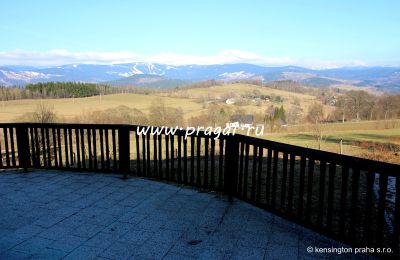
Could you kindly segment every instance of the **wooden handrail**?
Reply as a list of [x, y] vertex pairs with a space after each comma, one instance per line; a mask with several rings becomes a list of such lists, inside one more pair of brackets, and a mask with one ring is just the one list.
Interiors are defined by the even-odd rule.
[[227, 194], [230, 200], [234, 197], [241, 199], [326, 235], [355, 246], [370, 246], [390, 247], [395, 255], [399, 255], [400, 217], [400, 165], [322, 151], [238, 134], [218, 137], [214, 134], [209, 135], [202, 131], [190, 136], [186, 139], [186, 129], [176, 129], [175, 135], [168, 135], [169, 129], [163, 129], [158, 136], [139, 135], [138, 130], [149, 126], [115, 124], [20, 123], [0, 123], [0, 152], [0, 168], [32, 168], [89, 171], [94, 172], [101, 171], [121, 173], [125, 179], [131, 174], [194, 186]]

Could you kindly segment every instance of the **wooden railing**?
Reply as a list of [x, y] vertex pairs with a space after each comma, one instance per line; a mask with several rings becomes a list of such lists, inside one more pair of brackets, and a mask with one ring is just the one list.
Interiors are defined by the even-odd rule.
[[0, 168], [27, 168], [72, 170], [102, 172], [119, 172], [126, 178], [131, 174], [189, 185], [209, 190], [219, 191], [248, 202], [335, 239], [357, 247], [371, 247], [389, 251], [399, 256], [400, 212], [400, 165], [391, 164], [311, 149], [241, 135], [216, 137], [202, 132], [185, 138], [185, 130], [177, 130], [174, 135], [167, 135], [165, 129], [158, 135], [139, 135], [138, 130], [143, 126], [118, 125], [14, 123], [16, 124], [0, 124]]

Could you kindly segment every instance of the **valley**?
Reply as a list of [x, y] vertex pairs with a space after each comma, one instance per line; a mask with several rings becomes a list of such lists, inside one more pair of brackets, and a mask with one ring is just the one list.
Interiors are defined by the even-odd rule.
[[[396, 119], [336, 122], [332, 121], [320, 122], [318, 135], [321, 140], [317, 142], [315, 125], [306, 120], [311, 110], [316, 104], [321, 106], [324, 118], [328, 118], [337, 111], [337, 107], [327, 104], [318, 95], [310, 94], [314, 90], [305, 88], [310, 93], [298, 93], [275, 88], [271, 86], [263, 86], [240, 83], [227, 84], [204, 87], [184, 88], [146, 93], [123, 93], [100, 95], [82, 98], [59, 98], [25, 99], [2, 101], [0, 105], [0, 122], [23, 122], [32, 120], [31, 113], [41, 106], [48, 106], [56, 116], [58, 122], [103, 123], [119, 123], [156, 124], [155, 112], [162, 109], [179, 117], [166, 122], [173, 127], [175, 123], [183, 126], [206, 125], [223, 125], [231, 119], [233, 115], [251, 115], [253, 119], [253, 124], [265, 124], [265, 129], [263, 138], [296, 145], [339, 153], [341, 149], [344, 154], [400, 163], [399, 151], [400, 143], [400, 120]], [[285, 119], [276, 121], [265, 121], [269, 108], [284, 108], [285, 114]], [[222, 111], [219, 115], [214, 111]], [[339, 147], [342, 140], [342, 148]]]

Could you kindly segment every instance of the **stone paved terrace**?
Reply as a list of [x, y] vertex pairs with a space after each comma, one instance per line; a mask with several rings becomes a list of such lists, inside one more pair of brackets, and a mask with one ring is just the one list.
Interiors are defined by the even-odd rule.
[[[203, 193], [189, 188], [133, 177], [127, 180], [120, 179], [118, 175], [53, 171], [34, 171], [24, 174], [19, 171], [0, 171], [0, 259], [285, 259], [332, 258], [332, 255], [310, 254], [306, 251], [307, 246], [329, 247], [342, 245], [255, 207], [237, 200], [232, 204], [228, 203], [226, 197], [209, 193]], [[347, 260], [350, 255], [342, 255]]]

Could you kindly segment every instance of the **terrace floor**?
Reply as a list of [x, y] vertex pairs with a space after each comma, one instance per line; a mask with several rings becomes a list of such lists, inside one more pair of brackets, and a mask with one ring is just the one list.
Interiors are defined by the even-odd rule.
[[[327, 247], [343, 245], [308, 230], [243, 202], [235, 200], [233, 204], [228, 203], [226, 197], [210, 193], [203, 193], [189, 188], [133, 177], [123, 181], [116, 175], [37, 170], [24, 174], [19, 171], [0, 171], [0, 259], [198, 259], [278, 259], [333, 258], [339, 255], [309, 254], [306, 250], [308, 246]], [[355, 255], [340, 255], [347, 259]]]

